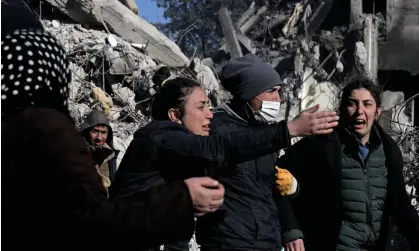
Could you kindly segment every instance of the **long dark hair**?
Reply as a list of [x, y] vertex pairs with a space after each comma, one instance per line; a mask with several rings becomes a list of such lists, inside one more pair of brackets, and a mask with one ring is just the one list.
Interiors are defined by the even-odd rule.
[[341, 93], [341, 102], [339, 108], [339, 112], [341, 119], [345, 119], [345, 112], [346, 108], [349, 104], [349, 98], [352, 92], [352, 91], [363, 88], [369, 91], [374, 99], [375, 102], [377, 106], [377, 108], [381, 107], [382, 99], [382, 88], [378, 85], [373, 82], [369, 79], [364, 77], [359, 77], [348, 82], [342, 90]]
[[182, 118], [184, 114], [184, 106], [187, 100], [187, 98], [195, 88], [199, 88], [202, 86], [197, 82], [191, 79], [180, 77], [178, 77], [171, 80], [166, 81], [154, 97], [152, 102], [151, 115], [154, 120], [169, 120], [168, 113], [169, 109], [175, 108], [179, 111], [178, 117]]

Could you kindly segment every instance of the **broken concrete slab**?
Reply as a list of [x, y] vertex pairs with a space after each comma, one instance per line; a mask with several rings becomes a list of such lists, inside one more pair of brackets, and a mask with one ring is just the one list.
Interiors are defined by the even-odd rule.
[[124, 53], [124, 51], [119, 50], [115, 50], [109, 47], [110, 48], [108, 48], [104, 50], [106, 59], [109, 64], [109, 73], [113, 75], [124, 75], [133, 74], [136, 64], [134, 54]]
[[189, 65], [189, 59], [183, 54], [178, 46], [164, 35], [155, 27], [139, 16], [135, 14], [117, 0], [45, 0], [79, 23], [87, 25], [99, 26], [103, 26], [127, 41], [131, 43], [148, 44], [145, 49], [152, 58], [174, 67], [180, 67]]
[[244, 56], [243, 55], [241, 48], [236, 36], [235, 28], [229, 15], [228, 9], [226, 8], [221, 8], [219, 12], [218, 11], [220, 23], [225, 37], [228, 50], [229, 51], [232, 58], [236, 58]]
[[226, 97], [227, 95], [223, 92], [225, 92], [221, 87], [219, 82], [215, 76], [211, 68], [203, 64], [201, 60], [197, 58], [194, 58], [192, 63], [191, 65], [193, 70], [196, 74], [196, 77], [198, 81], [202, 84], [204, 88], [208, 93], [210, 97], [212, 100], [214, 106], [218, 105], [226, 101]]
[[383, 111], [387, 111], [393, 108], [398, 105], [402, 104], [404, 100], [404, 93], [399, 91], [396, 92], [392, 91], [385, 91], [384, 90], [382, 99], [383, 101], [381, 106]]

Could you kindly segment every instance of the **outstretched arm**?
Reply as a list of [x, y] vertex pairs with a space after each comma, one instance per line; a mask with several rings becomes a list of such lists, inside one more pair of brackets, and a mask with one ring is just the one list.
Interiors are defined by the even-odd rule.
[[158, 146], [159, 158], [178, 160], [197, 160], [205, 167], [218, 168], [226, 165], [229, 163], [238, 163], [246, 161], [278, 151], [282, 148], [289, 146], [290, 142], [287, 126], [285, 122], [276, 124], [266, 125], [255, 128], [244, 129], [221, 135], [199, 136], [190, 133], [184, 130], [172, 130], [161, 133], [152, 138]]

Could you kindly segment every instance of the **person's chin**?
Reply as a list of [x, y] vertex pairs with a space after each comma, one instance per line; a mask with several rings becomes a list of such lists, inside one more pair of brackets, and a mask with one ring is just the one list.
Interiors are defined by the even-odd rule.
[[203, 131], [199, 134], [202, 136], [209, 136], [210, 132], [208, 131]]

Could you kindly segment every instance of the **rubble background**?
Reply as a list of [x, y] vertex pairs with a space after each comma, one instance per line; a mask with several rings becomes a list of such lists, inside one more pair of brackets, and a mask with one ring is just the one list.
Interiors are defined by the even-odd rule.
[[[114, 130], [115, 147], [121, 152], [118, 158], [118, 165], [136, 130], [150, 121], [150, 105], [153, 95], [164, 80], [181, 75], [196, 79], [201, 82], [209, 95], [214, 106], [227, 101], [231, 97], [219, 84], [218, 75], [222, 67], [231, 56], [223, 38], [209, 57], [200, 58], [195, 55], [208, 56], [204, 53], [193, 53], [189, 59], [189, 65], [182, 67], [169, 65], [155, 59], [145, 43], [140, 43], [122, 38], [109, 30], [104, 21], [102, 27], [92, 26], [79, 23], [69, 18], [55, 19], [47, 15], [41, 18], [46, 30], [52, 33], [64, 47], [69, 56], [72, 75], [71, 92], [69, 100], [71, 114], [78, 127], [92, 109], [100, 109], [108, 115]], [[302, 110], [310, 106], [320, 99], [315, 95], [323, 95], [327, 104], [321, 109], [335, 109], [339, 100], [339, 91], [350, 77], [357, 74], [365, 74], [366, 49], [360, 35], [364, 20], [372, 15], [361, 16], [358, 22], [352, 26], [339, 24], [329, 25], [327, 29], [319, 25], [325, 20], [324, 8], [328, 8], [328, 1], [301, 1], [254, 1], [234, 15], [241, 48], [245, 52], [252, 52], [262, 57], [279, 72], [284, 83], [282, 99], [286, 102], [281, 107], [284, 119], [291, 120]], [[419, 171], [419, 128], [413, 126], [411, 102], [417, 95], [405, 100], [403, 93], [385, 92], [384, 111], [393, 111], [393, 116], [389, 118], [393, 135], [402, 150], [405, 164], [405, 178], [408, 185], [407, 190], [412, 197], [412, 201], [419, 213], [419, 205], [414, 185], [418, 183]], [[377, 13], [372, 18], [379, 29], [378, 41], [384, 40], [386, 24], [382, 13]], [[399, 237], [394, 240], [395, 250], [407, 250]], [[190, 250], [199, 250], [199, 246], [192, 240]], [[218, 20], [213, 20], [213, 25], [217, 25]], [[196, 52], [197, 48], [189, 50]]]

